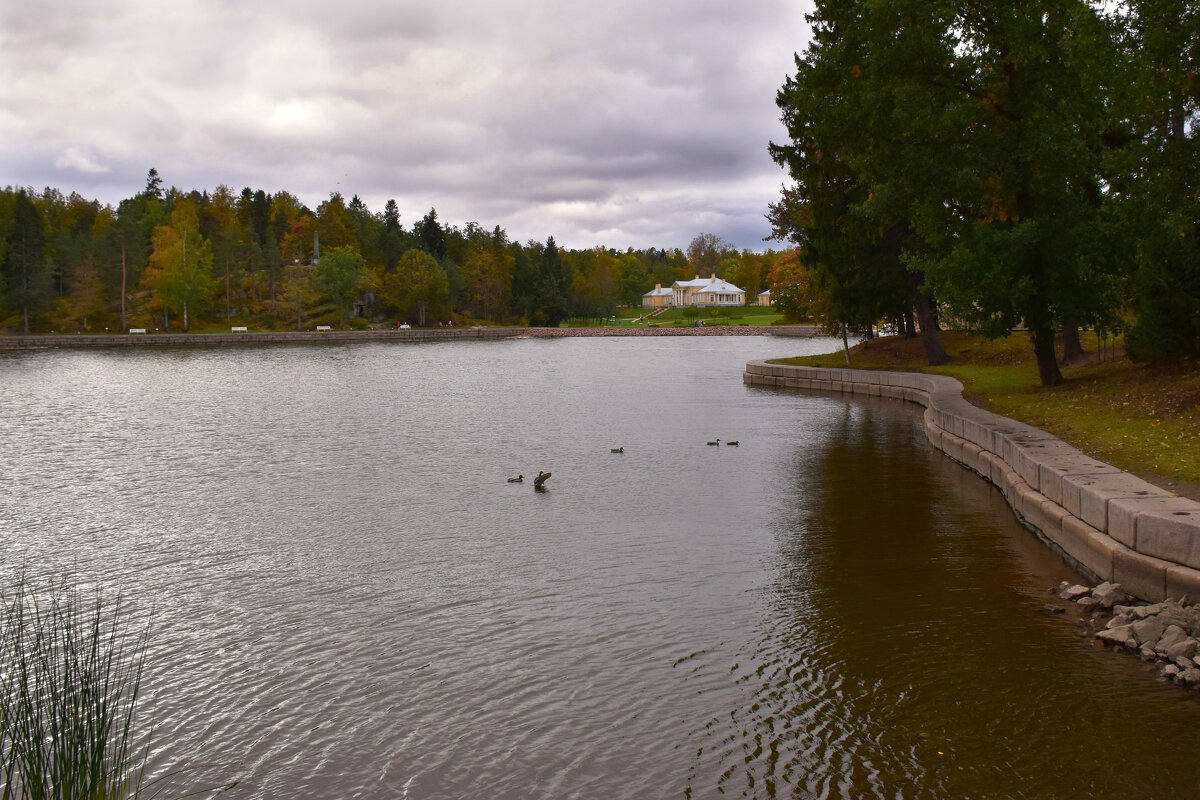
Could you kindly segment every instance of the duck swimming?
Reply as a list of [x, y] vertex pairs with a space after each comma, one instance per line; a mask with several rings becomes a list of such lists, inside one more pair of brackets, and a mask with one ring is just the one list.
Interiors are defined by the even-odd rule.
[[506, 482], [515, 483], [519, 483], [523, 482], [523, 475], [519, 475], [512, 478], [508, 478]]
[[551, 473], [539, 471], [538, 476], [534, 480], [534, 485], [536, 489], [541, 489], [546, 481], [551, 477]]
[[714, 441], [711, 441], [707, 442], [707, 445], [712, 446], [721, 444], [719, 438]]
[[622, 447], [616, 448], [612, 448], [611, 451], [613, 453], [623, 453], [623, 445]]
[[733, 440], [731, 441], [727, 441], [726, 444], [728, 446], [739, 446], [739, 441], [737, 440]]

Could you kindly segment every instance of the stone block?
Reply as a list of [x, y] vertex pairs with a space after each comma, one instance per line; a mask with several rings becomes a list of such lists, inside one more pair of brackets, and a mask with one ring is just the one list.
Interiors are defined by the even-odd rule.
[[949, 432], [943, 431], [940, 442], [941, 450], [954, 460], [962, 462], [963, 458], [963, 453], [962, 448], [963, 444], [963, 440], [957, 436]]
[[1168, 496], [1165, 491], [1127, 473], [1094, 475], [1064, 475], [1061, 480], [1062, 492], [1062, 504], [1066, 510], [1100, 530], [1108, 533], [1127, 546], [1133, 547], [1133, 529], [1113, 531], [1109, 523], [1108, 512], [1110, 501], [1116, 499], [1161, 496]]
[[1102, 581], [1112, 580], [1114, 571], [1114, 553], [1120, 547], [1108, 537], [1077, 518], [1066, 514], [1057, 529], [1052, 529], [1045, 534], [1087, 570]]
[[1040, 532], [1046, 532], [1048, 525], [1043, 510], [1044, 496], [1030, 487], [1023, 491], [1019, 491], [1013, 507], [1026, 523]]
[[1057, 537], [1061, 531], [1063, 520], [1069, 516], [1061, 506], [1048, 498], [1043, 499], [1041, 512], [1046, 522], [1046, 527], [1042, 528], [1043, 533], [1057, 542]]
[[1144, 555], [1125, 547], [1118, 547], [1113, 552], [1113, 580], [1120, 583], [1127, 592], [1140, 599], [1152, 602], [1160, 602], [1166, 598], [1166, 574], [1167, 564], [1161, 560]]
[[1200, 503], [1184, 498], [1174, 497], [1155, 497], [1132, 499], [1117, 499], [1110, 502], [1110, 526], [1133, 530], [1134, 549], [1141, 553], [1192, 568], [1200, 569]]
[[1194, 601], [1200, 598], [1200, 570], [1182, 566], [1169, 564], [1166, 569], [1166, 589], [1167, 597], [1177, 599], [1186, 596]]
[[1062, 503], [1062, 479], [1069, 475], [1084, 475], [1121, 474], [1119, 469], [1076, 451], [1072, 453], [1049, 455], [1039, 460], [1039, 491], [1057, 502]]

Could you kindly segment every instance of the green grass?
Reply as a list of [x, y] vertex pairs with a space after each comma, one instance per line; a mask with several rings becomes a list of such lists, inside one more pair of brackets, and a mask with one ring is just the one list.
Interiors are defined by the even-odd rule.
[[[1034, 425], [1115, 466], [1193, 495], [1200, 480], [1200, 370], [1195, 363], [1166, 368], [1135, 364], [1122, 356], [1101, 361], [1095, 358], [1096, 340], [1084, 341], [1092, 357], [1063, 370], [1065, 383], [1052, 389], [1041, 386], [1028, 337], [1022, 333], [991, 342], [966, 334], [945, 332], [942, 340], [953, 361], [944, 367], [927, 367], [919, 341], [890, 337], [865, 342], [851, 350], [851, 367], [870, 369], [902, 369], [951, 375], [963, 382], [967, 399], [989, 410]], [[846, 364], [841, 351], [827, 355], [784, 360], [789, 363], [842, 367]]]
[[148, 633], [130, 633], [119, 598], [110, 603], [99, 594], [86, 594], [67, 580], [38, 591], [22, 577], [13, 589], [0, 592], [3, 628], [0, 632], [0, 766], [3, 782], [0, 798], [36, 800], [113, 800], [141, 797], [148, 738], [136, 735], [136, 709]]

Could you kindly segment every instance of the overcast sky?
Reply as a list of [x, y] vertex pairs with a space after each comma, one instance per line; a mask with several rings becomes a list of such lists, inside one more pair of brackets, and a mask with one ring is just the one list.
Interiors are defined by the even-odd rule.
[[502, 225], [514, 240], [555, 238], [564, 247], [684, 247], [699, 232], [714, 232], [741, 247], [761, 249], [769, 229], [763, 215], [787, 177], [767, 156], [767, 142], [785, 137], [774, 98], [808, 39], [807, 0], [404, 0], [400, 2], [236, 0], [0, 0], [0, 184], [53, 186], [112, 204], [141, 190], [149, 167], [156, 167], [167, 186], [210, 190], [220, 184], [294, 193], [313, 209], [333, 191], [360, 196], [375, 213], [394, 197], [406, 228], [433, 206], [444, 224]]

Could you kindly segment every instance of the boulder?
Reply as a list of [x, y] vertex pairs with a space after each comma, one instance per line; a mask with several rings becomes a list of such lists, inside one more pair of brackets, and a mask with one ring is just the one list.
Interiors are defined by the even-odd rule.
[[1167, 623], [1157, 617], [1149, 617], [1132, 623], [1129, 627], [1130, 631], [1136, 638], [1138, 644], [1156, 644], [1167, 628]]
[[1198, 651], [1200, 651], [1200, 642], [1193, 638], [1186, 638], [1166, 648], [1164, 652], [1165, 657], [1173, 661], [1180, 658], [1190, 659], [1194, 659]]
[[1193, 668], [1186, 669], [1179, 673], [1177, 679], [1181, 684], [1190, 688], [1194, 687], [1200, 683], [1200, 669]]
[[1106, 625], [1106, 628], [1110, 628], [1122, 627], [1130, 624], [1136, 619], [1130, 614], [1117, 614], [1110, 619]]
[[1157, 603], [1149, 605], [1128, 607], [1133, 615], [1140, 620], [1157, 615], [1162, 611], [1163, 603]]
[[[1172, 624], [1167, 626], [1162, 635], [1154, 645], [1155, 652], [1161, 655], [1165, 655], [1169, 649], [1175, 645], [1189, 638], [1182, 627]], [[1193, 654], [1187, 654], [1189, 658]]]
[[1168, 679], [1173, 679], [1180, 672], [1180, 668], [1173, 664], [1163, 664], [1159, 674]]
[[1092, 611], [1100, 606], [1100, 602], [1092, 596], [1083, 596], [1075, 604], [1081, 613], [1087, 613]]
[[1156, 661], [1158, 659], [1158, 655], [1154, 648], [1149, 645], [1143, 645], [1140, 649], [1139, 653], [1140, 657], [1143, 661], [1150, 662]]
[[1059, 598], [1070, 601], [1074, 601], [1091, 594], [1091, 590], [1087, 587], [1079, 584], [1074, 584], [1062, 589], [1059, 594]]
[[1107, 628], [1096, 635], [1098, 639], [1107, 644], [1124, 647], [1133, 648], [1137, 646], [1137, 640], [1131, 629], [1131, 625], [1126, 624], [1121, 626]]
[[1193, 605], [1186, 609], [1185, 614], [1187, 621], [1187, 628], [1190, 634], [1195, 635], [1200, 634], [1200, 606]]
[[1128, 598], [1120, 584], [1106, 581], [1093, 588], [1091, 596], [1098, 602], [1099, 607], [1105, 609], [1109, 609], [1120, 603], [1126, 602]]

